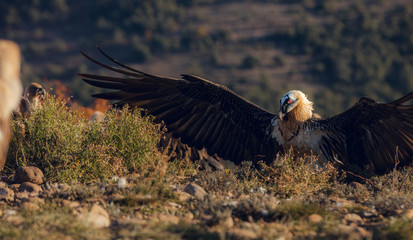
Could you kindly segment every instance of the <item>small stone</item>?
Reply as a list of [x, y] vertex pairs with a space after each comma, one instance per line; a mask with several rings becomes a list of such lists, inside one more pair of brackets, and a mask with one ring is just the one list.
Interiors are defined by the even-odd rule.
[[14, 199], [14, 195], [15, 195], [14, 191], [10, 189], [7, 187], [0, 187], [0, 198], [1, 200], [12, 201]]
[[400, 209], [396, 209], [395, 211], [394, 209], [394, 213], [398, 215], [401, 215], [403, 212], [404, 211]]
[[30, 193], [38, 193], [42, 191], [42, 189], [39, 185], [29, 182], [25, 182], [21, 184], [19, 188], [19, 191], [22, 192], [26, 191]]
[[362, 222], [362, 218], [358, 215], [353, 213], [349, 213], [344, 216], [344, 221], [348, 224], [353, 223], [360, 224]]
[[29, 201], [30, 197], [30, 193], [26, 191], [22, 191], [24, 192], [16, 192], [15, 194], [15, 198], [23, 201]]
[[21, 225], [21, 224], [23, 221], [23, 217], [16, 215], [10, 215], [12, 216], [8, 216], [6, 219], [6, 221], [10, 224], [17, 225]]
[[188, 193], [187, 192], [177, 191], [178, 199], [183, 202], [188, 201], [191, 197], [192, 196]]
[[12, 189], [14, 191], [18, 191], [18, 190], [20, 186], [20, 184], [12, 184], [9, 186], [11, 190]]
[[205, 197], [206, 193], [206, 192], [203, 188], [198, 185], [194, 183], [190, 183], [185, 187], [184, 192], [188, 193], [193, 196], [199, 199], [203, 199]]
[[76, 201], [72, 201], [64, 199], [55, 199], [54, 202], [60, 206], [65, 206], [71, 208], [75, 208], [80, 207], [80, 203]]
[[29, 202], [23, 202], [22, 206], [25, 210], [32, 211], [36, 211], [40, 209], [40, 208], [37, 204]]
[[118, 189], [122, 189], [127, 187], [128, 185], [128, 183], [126, 179], [122, 177], [118, 179], [117, 184]]
[[372, 235], [370, 232], [365, 229], [361, 227], [357, 227], [357, 231], [361, 236], [362, 237], [364, 238], [362, 239], [371, 239], [371, 235]]
[[101, 206], [97, 204], [93, 204], [92, 207], [89, 212], [83, 213], [79, 215], [79, 218], [82, 219], [88, 224], [95, 227], [96, 228], [101, 228], [108, 227], [110, 226], [110, 222], [109, 215]]
[[61, 184], [60, 184], [56, 187], [61, 191], [66, 191], [70, 190], [71, 186], [67, 185], [69, 184], [63, 183]]
[[194, 218], [194, 214], [191, 212], [186, 213], [183, 217], [184, 217], [184, 221], [188, 223], [190, 223]]
[[359, 191], [368, 191], [365, 185], [362, 184], [358, 182], [352, 182], [348, 185]]
[[255, 239], [257, 238], [257, 234], [254, 232], [250, 230], [244, 229], [231, 229], [228, 233], [233, 237], [230, 239]]
[[18, 183], [29, 182], [37, 184], [42, 184], [43, 182], [44, 175], [42, 171], [39, 168], [31, 166], [27, 166], [29, 167], [21, 167], [17, 168], [15, 175], [15, 182]]
[[318, 214], [312, 214], [308, 216], [308, 218], [309, 222], [314, 223], [321, 223], [319, 222], [323, 221], [323, 217]]
[[405, 217], [409, 219], [413, 219], [413, 209], [408, 209], [404, 214]]
[[163, 222], [170, 223], [177, 225], [179, 222], [179, 218], [177, 216], [171, 215], [159, 214], [158, 217], [159, 221]]
[[33, 196], [28, 199], [28, 200], [30, 203], [41, 204], [45, 204], [45, 199], [43, 198], [41, 198]]
[[226, 228], [232, 228], [234, 226], [234, 222], [232, 217], [228, 217], [223, 221], [222, 226]]

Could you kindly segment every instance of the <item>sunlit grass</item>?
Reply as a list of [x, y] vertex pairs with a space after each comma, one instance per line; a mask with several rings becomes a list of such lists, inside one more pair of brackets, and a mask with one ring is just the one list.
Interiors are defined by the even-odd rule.
[[139, 109], [130, 109], [126, 107], [122, 109], [113, 109], [107, 113], [103, 122], [95, 123], [82, 118], [82, 113], [69, 108], [66, 100], [49, 96], [45, 100], [42, 108], [35, 110], [31, 116], [27, 118], [17, 116], [12, 120], [13, 136], [8, 155], [6, 168], [11, 172], [18, 166], [36, 166], [43, 170], [48, 181], [71, 182], [85, 182], [100, 178], [108, 178], [114, 175], [123, 175], [134, 171], [144, 173], [153, 172], [154, 168], [159, 168], [166, 163], [157, 151], [156, 146], [161, 132], [152, 122], [151, 117], [147, 116]]

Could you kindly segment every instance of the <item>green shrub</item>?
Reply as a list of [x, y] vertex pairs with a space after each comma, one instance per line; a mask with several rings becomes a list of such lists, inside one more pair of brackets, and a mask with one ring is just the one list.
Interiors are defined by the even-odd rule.
[[99, 123], [93, 123], [81, 117], [81, 113], [68, 107], [66, 101], [49, 95], [45, 101], [42, 108], [34, 111], [30, 117], [24, 118], [17, 116], [12, 120], [13, 135], [7, 159], [6, 170], [13, 172], [16, 167], [29, 165], [38, 167], [44, 171], [46, 177], [49, 181], [70, 182], [86, 182], [99, 178], [105, 179], [115, 175], [123, 175], [135, 171], [145, 174], [162, 166], [162, 158], [155, 148], [160, 132], [158, 128], [152, 124], [151, 118], [143, 115], [141, 110], [137, 109], [132, 110], [127, 107], [120, 109], [113, 109], [107, 113], [103, 122]]

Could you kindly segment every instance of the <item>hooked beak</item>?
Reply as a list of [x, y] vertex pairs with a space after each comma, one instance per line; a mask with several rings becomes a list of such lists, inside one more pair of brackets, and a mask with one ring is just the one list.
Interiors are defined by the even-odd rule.
[[287, 112], [288, 114], [288, 108], [289, 104], [286, 104], [282, 105], [278, 114], [280, 119], [283, 120], [284, 120], [284, 117], [285, 119]]
[[278, 114], [279, 118], [282, 120], [284, 120], [285, 115], [281, 110]]

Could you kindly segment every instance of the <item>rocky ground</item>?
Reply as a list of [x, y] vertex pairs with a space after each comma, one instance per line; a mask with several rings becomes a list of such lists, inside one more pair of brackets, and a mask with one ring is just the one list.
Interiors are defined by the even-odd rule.
[[245, 176], [247, 170], [201, 171], [190, 177], [180, 177], [168, 176], [155, 179], [137, 174], [132, 174], [121, 178], [115, 177], [107, 181], [97, 181], [86, 184], [63, 184], [43, 182], [43, 175], [39, 168], [32, 167], [22, 167], [17, 170], [14, 176], [4, 177], [0, 185], [0, 239], [38, 239], [42, 238], [87, 239], [232, 239], [332, 239], [410, 239], [413, 234], [413, 207], [411, 178], [411, 169], [405, 169], [384, 176], [357, 182], [336, 181], [328, 187], [313, 192], [285, 195], [266, 185]]

